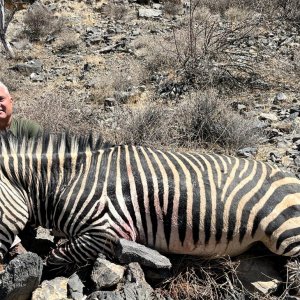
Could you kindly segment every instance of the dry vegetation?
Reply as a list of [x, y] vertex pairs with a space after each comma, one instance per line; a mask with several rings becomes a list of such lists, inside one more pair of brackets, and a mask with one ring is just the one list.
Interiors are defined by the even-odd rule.
[[[279, 53], [267, 58], [259, 48], [254, 54], [243, 50], [248, 38], [255, 39], [266, 32], [278, 29], [274, 21], [286, 22], [299, 33], [300, 21], [300, 0], [215, 0], [193, 0], [190, 8], [183, 8], [179, 0], [164, 0], [163, 4], [168, 20], [185, 11], [172, 26], [166, 29], [159, 21], [147, 20], [134, 20], [144, 32], [128, 42], [135, 51], [117, 51], [113, 54], [99, 55], [99, 49], [106, 46], [106, 41], [101, 40], [98, 44], [87, 46], [84, 40], [86, 30], [80, 31], [70, 20], [66, 22], [59, 14], [55, 14], [43, 6], [35, 6], [23, 15], [22, 29], [18, 33], [24, 40], [29, 39], [32, 43], [32, 49], [20, 50], [15, 60], [7, 60], [3, 55], [0, 59], [2, 72], [0, 79], [9, 87], [16, 99], [16, 114], [38, 121], [46, 129], [55, 132], [66, 130], [77, 133], [93, 132], [102, 134], [106, 139], [116, 143], [140, 144], [162, 148], [198, 150], [202, 149], [230, 153], [247, 146], [259, 146], [263, 133], [258, 130], [256, 124], [257, 118], [235, 111], [232, 107], [232, 102], [246, 100], [251, 110], [253, 98], [263, 99], [261, 104], [266, 106], [270, 94], [278, 92], [288, 83], [293, 86], [293, 91], [299, 90], [300, 61], [300, 48], [295, 48], [290, 56]], [[160, 289], [163, 294], [169, 294], [175, 299], [244, 299], [245, 295], [250, 299], [263, 299], [246, 291], [239, 281], [236, 272], [237, 261], [226, 259], [210, 262], [183, 257], [173, 277], [162, 284]], [[135, 12], [130, 12], [128, 6], [112, 1], [96, 10], [101, 16], [91, 17], [92, 5], [81, 8], [75, 20], [87, 20], [81, 27], [92, 27], [102, 18], [109, 24], [124, 19], [129, 25]], [[37, 59], [43, 61], [47, 76], [44, 82], [31, 82], [29, 78], [10, 70], [11, 65]], [[284, 299], [291, 288], [299, 281], [295, 266], [288, 266], [287, 272], [293, 273], [294, 283], [286, 282], [281, 296], [266, 295], [265, 299]], [[115, 97], [117, 103], [112, 112], [104, 108], [105, 99]], [[70, 16], [73, 11], [61, 8], [61, 14]], [[124, 38], [121, 33], [113, 37], [117, 43]], [[170, 93], [179, 86], [181, 90], [176, 94]], [[51, 77], [51, 69], [60, 71]], [[163, 89], [168, 92], [163, 98], [160, 93]], [[75, 1], [70, 1], [70, 7], [75, 7]], [[83, 71], [86, 65], [90, 71]], [[140, 85], [146, 88], [139, 90]], [[17, 35], [11, 31], [11, 36]]]
[[[206, 260], [189, 256], [177, 256], [175, 255], [170, 257], [173, 267], [173, 276], [157, 285], [157, 291], [166, 296], [170, 295], [175, 300], [185, 299], [190, 300], [231, 299], [229, 300], [248, 299], [273, 300], [282, 300], [290, 298], [293, 299], [292, 295], [296, 295], [300, 287], [299, 261], [295, 259], [277, 261], [277, 264], [282, 265], [283, 270], [282, 272], [283, 278], [287, 278], [280, 283], [280, 291], [274, 294], [271, 293], [261, 294], [248, 289], [244, 286], [240, 279], [239, 273], [244, 271], [239, 267], [244, 261], [249, 259], [249, 256], [234, 258], [225, 257], [212, 260]], [[254, 252], [251, 259], [263, 260], [272, 258], [276, 260], [275, 255], [263, 253], [263, 255]]]
[[46, 37], [48, 35], [52, 34], [52, 35], [56, 34], [60, 32], [63, 25], [63, 19], [55, 17], [53, 13], [44, 5], [37, 3], [32, 6], [26, 13], [24, 17], [24, 33], [28, 36], [30, 40], [39, 40]]
[[[178, 149], [180, 148], [189, 149], [205, 148], [221, 152], [239, 149], [248, 145], [257, 145], [261, 136], [261, 132], [255, 128], [255, 119], [246, 119], [239, 114], [231, 110], [230, 103], [220, 99], [215, 91], [212, 90], [204, 93], [197, 93], [186, 98], [175, 108], [171, 109], [163, 106], [153, 105], [136, 109], [130, 117], [127, 116], [119, 118], [119, 125], [123, 124], [120, 139], [121, 142], [139, 144]], [[224, 114], [227, 109], [229, 112]]]
[[[16, 80], [18, 87], [14, 87], [16, 98], [22, 100], [22, 87], [31, 84], [28, 96], [33, 99], [36, 107], [43, 108], [43, 112], [32, 111], [21, 103], [16, 102], [17, 112], [24, 116], [33, 118], [51, 130], [66, 128], [77, 131], [86, 131], [85, 127], [97, 132], [103, 129], [95, 119], [99, 114], [85, 115], [87, 110], [94, 111], [103, 106], [106, 98], [115, 97], [118, 103], [114, 115], [116, 125], [106, 131], [111, 131], [110, 140], [118, 142], [128, 142], [163, 147], [183, 148], [187, 149], [204, 148], [220, 152], [233, 152], [241, 147], [258, 145], [261, 133], [256, 132], [254, 118], [246, 118], [233, 110], [230, 104], [236, 100], [241, 92], [251, 92], [255, 89], [269, 89], [284, 82], [285, 78], [297, 80], [299, 72], [299, 49], [293, 52], [293, 65], [287, 60], [275, 56], [264, 60], [259, 51], [254, 55], [242, 49], [249, 37], [256, 38], [259, 34], [263, 34], [271, 19], [289, 20], [293, 26], [299, 25], [298, 1], [266, 1], [222, 0], [216, 1], [192, 0], [190, 8], [183, 8], [179, 0], [167, 0], [162, 2], [167, 15], [173, 16], [185, 9], [185, 13], [172, 29], [156, 35], [141, 35], [130, 42], [135, 50], [134, 56], [126, 53], [119, 53], [114, 57], [88, 63], [91, 71], [86, 73], [71, 65], [54, 81], [50, 78], [46, 86], [38, 83], [32, 84], [22, 78], [14, 80], [19, 74], [9, 71], [11, 75], [8, 83], [6, 76], [2, 79], [11, 87]], [[48, 39], [53, 53], [59, 55], [74, 54], [85, 49], [79, 33], [67, 22], [59, 14], [55, 14], [44, 5], [34, 5], [24, 15], [22, 36], [34, 42], [34, 49], [27, 54], [20, 51], [14, 62], [25, 61], [35, 58], [44, 60], [45, 68], [57, 67], [61, 64], [59, 57], [52, 62], [44, 48], [39, 42]], [[115, 21], [124, 19], [129, 20], [132, 15], [127, 6], [114, 0], [103, 5], [99, 11], [104, 18]], [[150, 20], [140, 24], [150, 32], [156, 28], [158, 23]], [[138, 85], [146, 85], [147, 93], [133, 91]], [[82, 18], [94, 24], [91, 13], [87, 12]], [[51, 95], [55, 103], [51, 113], [46, 112], [53, 102], [47, 95]], [[66, 81], [66, 77], [79, 76], [79, 81]], [[179, 86], [181, 89], [178, 95], [173, 96], [171, 91]], [[168, 91], [169, 97], [161, 99], [160, 91]], [[4, 62], [3, 68], [10, 63]], [[82, 66], [86, 63], [83, 57]], [[92, 45], [91, 49], [98, 49]]]

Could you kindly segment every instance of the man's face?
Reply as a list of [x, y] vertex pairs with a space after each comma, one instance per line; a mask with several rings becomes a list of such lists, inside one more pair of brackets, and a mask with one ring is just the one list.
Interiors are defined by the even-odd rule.
[[12, 114], [13, 107], [12, 103], [12, 99], [10, 95], [4, 88], [0, 87], [0, 119], [2, 122], [5, 121], [9, 122]]

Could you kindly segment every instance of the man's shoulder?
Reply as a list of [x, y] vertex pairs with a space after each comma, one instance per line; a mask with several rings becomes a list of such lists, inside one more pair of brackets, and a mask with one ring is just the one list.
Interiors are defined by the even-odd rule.
[[42, 128], [38, 123], [32, 120], [27, 119], [23, 118], [16, 117], [12, 119], [12, 125], [13, 127], [14, 123], [18, 126], [31, 127]]
[[12, 123], [10, 129], [12, 132], [16, 137], [23, 136], [30, 137], [28, 138], [34, 137], [38, 135], [42, 132], [42, 128], [39, 124], [34, 121], [28, 119], [15, 117], [17, 118], [15, 118], [12, 119]]

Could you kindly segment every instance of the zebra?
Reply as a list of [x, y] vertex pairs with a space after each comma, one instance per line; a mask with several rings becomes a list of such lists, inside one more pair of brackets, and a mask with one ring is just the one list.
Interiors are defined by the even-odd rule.
[[114, 258], [114, 245], [121, 238], [137, 242], [164, 253], [186, 254], [212, 258], [228, 255], [235, 256], [242, 253], [257, 242], [262, 242], [270, 250], [278, 255], [297, 256], [300, 251], [300, 181], [293, 175], [267, 163], [248, 159], [224, 155], [166, 151], [139, 146], [129, 145], [103, 146], [100, 137], [96, 142], [90, 137], [78, 137], [67, 134], [55, 135], [45, 133], [40, 137], [31, 140], [17, 139], [9, 135], [0, 135], [0, 262], [2, 262], [14, 238], [28, 223], [35, 227], [40, 226], [58, 231], [64, 234], [67, 240], [49, 253], [46, 262], [47, 267], [54, 270], [73, 270], [96, 258], [99, 252]]

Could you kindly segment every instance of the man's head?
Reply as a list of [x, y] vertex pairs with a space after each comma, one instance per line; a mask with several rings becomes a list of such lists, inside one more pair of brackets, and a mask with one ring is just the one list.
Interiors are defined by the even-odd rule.
[[2, 130], [8, 128], [10, 125], [12, 116], [13, 108], [13, 101], [11, 96], [9, 92], [7, 87], [0, 81], [0, 130]]

